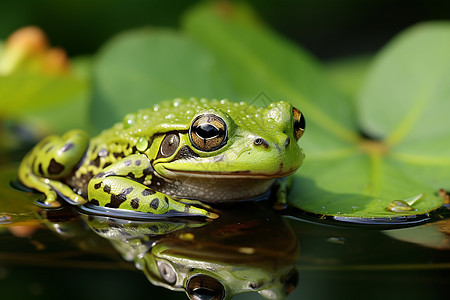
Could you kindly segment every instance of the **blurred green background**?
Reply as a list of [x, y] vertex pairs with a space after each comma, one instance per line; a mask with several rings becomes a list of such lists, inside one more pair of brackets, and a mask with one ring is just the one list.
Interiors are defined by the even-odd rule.
[[[264, 21], [281, 34], [297, 42], [320, 58], [325, 59], [376, 51], [398, 32], [411, 25], [421, 21], [446, 19], [450, 18], [450, 2], [439, 0], [412, 0], [408, 1], [398, 0], [342, 0], [338, 1], [320, 0], [280, 1], [270, 0], [265, 1], [249, 0], [245, 2], [250, 4]], [[52, 44], [62, 47], [71, 55], [89, 54], [95, 52], [107, 39], [124, 30], [144, 26], [158, 26], [177, 27], [180, 21], [180, 17], [186, 9], [201, 1], [192, 0], [176, 1], [146, 0], [86, 0], [70, 1], [48, 0], [0, 0], [0, 39], [4, 39], [17, 28], [28, 25], [39, 25], [49, 36]]]

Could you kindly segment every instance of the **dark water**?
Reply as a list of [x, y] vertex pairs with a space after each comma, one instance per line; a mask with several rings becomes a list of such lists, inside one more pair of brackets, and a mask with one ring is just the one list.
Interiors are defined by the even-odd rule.
[[[291, 292], [287, 299], [441, 299], [446, 297], [450, 276], [450, 248], [449, 223], [444, 210], [421, 222], [427, 223], [417, 226], [394, 225], [397, 229], [385, 230], [388, 226], [358, 225], [326, 220], [292, 211], [275, 212], [268, 202], [250, 203], [221, 207], [220, 219], [213, 221], [199, 219], [174, 219], [142, 222], [90, 216], [68, 208], [48, 211], [36, 207], [33, 203], [39, 196], [14, 190], [8, 184], [14, 173], [14, 167], [0, 171], [0, 299], [187, 299], [185, 289], [205, 300], [225, 292], [227, 296], [244, 291], [266, 290], [262, 295], [282, 299], [285, 292]], [[237, 295], [232, 299], [264, 299], [255, 292]]]

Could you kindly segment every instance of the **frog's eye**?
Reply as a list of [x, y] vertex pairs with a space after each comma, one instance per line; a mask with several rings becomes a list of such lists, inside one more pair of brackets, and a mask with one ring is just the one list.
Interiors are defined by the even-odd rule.
[[222, 284], [216, 279], [212, 277], [205, 275], [199, 274], [191, 277], [187, 283], [186, 288], [188, 295], [191, 300], [202, 300], [206, 299], [217, 300], [221, 300], [225, 298], [225, 290]]
[[293, 119], [294, 135], [297, 141], [298, 140], [302, 137], [305, 129], [305, 120], [303, 115], [297, 108], [293, 107]]
[[208, 152], [216, 150], [222, 147], [226, 144], [227, 140], [227, 128], [226, 124], [224, 120], [218, 116], [213, 114], [203, 114], [196, 117], [192, 123], [189, 132], [190, 141], [195, 148], [202, 151]]

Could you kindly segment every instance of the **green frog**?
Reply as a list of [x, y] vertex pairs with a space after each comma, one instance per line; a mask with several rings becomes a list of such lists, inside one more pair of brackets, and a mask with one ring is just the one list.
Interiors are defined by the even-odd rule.
[[[259, 108], [244, 102], [236, 103], [226, 100], [212, 100], [192, 98], [166, 101], [136, 113], [125, 115], [124, 120], [91, 139], [84, 131], [72, 130], [61, 136], [49, 136], [36, 145], [23, 160], [19, 168], [19, 178], [23, 184], [45, 194], [45, 200], [40, 204], [45, 207], [60, 207], [58, 195], [69, 203], [79, 206], [84, 204], [116, 210], [162, 215], [174, 212], [185, 215], [197, 215], [213, 218], [219, 217], [205, 203], [227, 202], [252, 199], [266, 193], [278, 178], [283, 178], [295, 172], [303, 162], [304, 154], [297, 142], [304, 133], [305, 125], [303, 114], [289, 103], [283, 101], [272, 103], [265, 108]], [[277, 192], [279, 205], [285, 203], [285, 185], [282, 181]]]

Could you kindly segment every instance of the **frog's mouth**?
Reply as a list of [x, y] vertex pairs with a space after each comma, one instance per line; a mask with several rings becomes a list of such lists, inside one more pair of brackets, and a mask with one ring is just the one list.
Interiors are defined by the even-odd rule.
[[174, 170], [160, 165], [154, 169], [163, 180], [156, 184], [155, 189], [177, 198], [181, 198], [194, 199], [212, 203], [223, 202], [229, 202], [246, 200], [250, 200], [261, 196], [266, 195], [276, 178], [283, 177], [293, 173], [295, 170], [288, 172], [280, 172], [267, 174], [245, 171], [237, 171], [223, 172], [203, 170], [202, 171], [196, 170]]
[[252, 179], [269, 180], [288, 176], [295, 173], [296, 169], [286, 171], [282, 171], [282, 167], [276, 172], [267, 174], [263, 173], [253, 172], [249, 170], [232, 171], [228, 172], [213, 171], [203, 170], [205, 171], [191, 170], [178, 170], [172, 169], [162, 166], [164, 170], [164, 176], [169, 178], [190, 177], [204, 178], [205, 179], [213, 177], [219, 179], [221, 178], [226, 179], [233, 179], [233, 178], [242, 180], [247, 178]]

